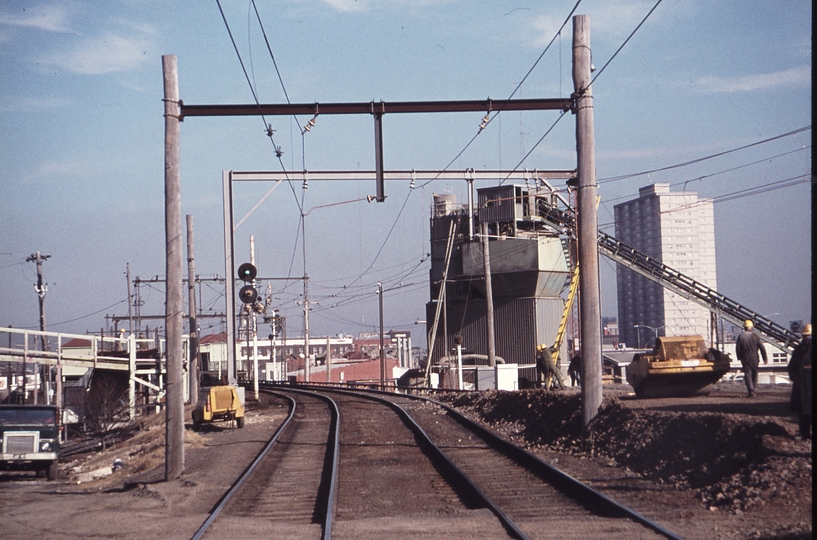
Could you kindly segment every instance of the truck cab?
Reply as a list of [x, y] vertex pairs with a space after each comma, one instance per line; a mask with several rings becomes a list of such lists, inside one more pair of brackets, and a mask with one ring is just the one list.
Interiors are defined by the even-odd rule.
[[0, 405], [0, 438], [2, 438], [2, 448], [0, 452], [0, 470], [35, 470], [38, 476], [46, 476], [48, 480], [55, 480], [57, 473], [60, 439], [59, 411], [57, 407], [48, 405]]

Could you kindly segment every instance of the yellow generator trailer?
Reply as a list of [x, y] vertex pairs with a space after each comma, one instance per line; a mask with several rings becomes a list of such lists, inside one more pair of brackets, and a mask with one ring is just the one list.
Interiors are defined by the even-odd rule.
[[228, 421], [235, 420], [237, 428], [242, 428], [244, 424], [245, 410], [240, 400], [236, 387], [226, 385], [224, 386], [205, 387], [200, 389], [196, 405], [192, 413], [193, 427], [194, 431], [198, 431], [204, 422], [211, 422], [219, 420]]
[[730, 368], [731, 356], [715, 349], [707, 349], [704, 340], [701, 336], [678, 336], [676, 337], [657, 337], [654, 353], [636, 354], [627, 369], [627, 381], [634, 389], [637, 397], [642, 398], [671, 397], [682, 397], [708, 394], [712, 387]]

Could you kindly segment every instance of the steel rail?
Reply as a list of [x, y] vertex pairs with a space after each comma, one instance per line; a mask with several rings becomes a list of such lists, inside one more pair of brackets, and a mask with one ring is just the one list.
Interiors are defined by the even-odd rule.
[[[334, 400], [326, 396], [303, 390], [295, 389], [287, 389], [299, 393], [318, 397], [326, 401], [330, 406], [331, 415], [330, 430], [330, 439], [327, 444], [332, 447], [332, 464], [330, 474], [326, 505], [326, 514], [324, 519], [322, 540], [330, 540], [334, 513], [334, 508], [337, 495], [336, 491], [339, 457], [340, 435], [340, 412]], [[283, 396], [286, 394], [265, 390], [270, 393]]]
[[558, 469], [526, 450], [506, 440], [496, 433], [452, 408], [435, 400], [419, 396], [410, 396], [414, 399], [423, 399], [441, 406], [459, 422], [483, 436], [495, 448], [520, 463], [539, 476], [552, 482], [557, 485], [566, 493], [582, 501], [589, 500], [619, 516], [628, 518], [639, 523], [661, 535], [674, 540], [683, 540], [683, 538], [630, 508], [625, 506], [601, 493], [577, 479]]
[[526, 468], [544, 480], [551, 482], [566, 494], [583, 502], [589, 501], [598, 507], [606, 509], [611, 514], [630, 519], [669, 539], [684, 540], [682, 537], [626, 506], [614, 500], [546, 462], [528, 451], [506, 440], [490, 429], [467, 417], [448, 405], [427, 397], [408, 394], [398, 394], [376, 390], [344, 390], [327, 387], [327, 391], [337, 392], [354, 395], [375, 394], [419, 400], [429, 402], [441, 407], [460, 423], [482, 436], [488, 444]]
[[[295, 399], [285, 394], [265, 389], [265, 393], [276, 395], [290, 401], [290, 411], [288, 416], [264, 448], [222, 497], [213, 509], [207, 519], [192, 538], [192, 540], [200, 540], [211, 525], [253, 472], [279, 438], [294, 417], [297, 406]], [[332, 521], [334, 513], [335, 491], [339, 446], [339, 413], [336, 403], [326, 396], [319, 396], [329, 404], [331, 413], [330, 436], [328, 443], [332, 450], [332, 469], [330, 473], [330, 483], [327, 495], [326, 515], [322, 527], [323, 531], [322, 538], [328, 540], [331, 534]]]
[[197, 540], [201, 539], [207, 530], [227, 504], [237, 492], [260, 462], [293, 418], [297, 406], [295, 400], [287, 396], [283, 396], [290, 402], [290, 411], [288, 417], [276, 431], [270, 440], [264, 448], [226, 492], [211, 511], [209, 516], [204, 522], [198, 530], [191, 538], [191, 540]]
[[[336, 393], [367, 399], [385, 404], [394, 410], [415, 436], [419, 437], [422, 447], [432, 454], [432, 460], [441, 465], [456, 476], [456, 480], [464, 484], [469, 495], [493, 512], [512, 537], [522, 540], [529, 540], [527, 536], [510, 517], [506, 514], [435, 444], [430, 437], [414, 419], [399, 405], [385, 398], [354, 391], [333, 388], [327, 390]], [[314, 389], [310, 391], [321, 396], [318, 389]]]

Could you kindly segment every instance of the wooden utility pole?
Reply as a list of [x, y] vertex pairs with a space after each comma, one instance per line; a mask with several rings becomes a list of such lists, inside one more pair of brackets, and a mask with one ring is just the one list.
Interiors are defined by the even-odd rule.
[[487, 345], [488, 349], [487, 353], [489, 366], [496, 366], [495, 353], [494, 316], [491, 276], [490, 254], [489, 249], [488, 226], [488, 222], [482, 222], [481, 228], [483, 259], [486, 292], [487, 314]]
[[[37, 283], [35, 286], [35, 290], [38, 296], [39, 301], [40, 331], [45, 332], [46, 328], [46, 324], [44, 308], [44, 297], [47, 291], [47, 285], [44, 283], [42, 265], [43, 261], [51, 257], [48, 255], [43, 255], [38, 251], [27, 259], [28, 262], [36, 261], [37, 269]], [[41, 371], [39, 365], [35, 363], [35, 384], [33, 394], [33, 400], [34, 404], [38, 404], [38, 387], [36, 381], [36, 375]], [[50, 350], [50, 344], [45, 334], [41, 334], [41, 351]], [[51, 382], [50, 368], [48, 368], [46, 380], [47, 380], [49, 390]], [[49, 404], [48, 392], [44, 392], [44, 401]], [[25, 377], [25, 368], [23, 376]], [[24, 395], [25, 393], [25, 385], [24, 387]]]
[[195, 272], [193, 215], [186, 215], [187, 237], [188, 275], [189, 327], [189, 368], [188, 372], [189, 380], [189, 394], [191, 403], [195, 404], [198, 396], [199, 376], [199, 355], [198, 340], [197, 317], [196, 312], [197, 308], [195, 287], [196, 283]]
[[580, 316], [582, 395], [582, 424], [586, 428], [598, 412], [602, 399], [602, 369], [600, 292], [598, 274], [598, 225], [596, 205], [597, 187], [596, 181], [593, 100], [591, 80], [590, 18], [586, 15], [578, 15], [573, 17], [573, 76], [576, 119], [577, 169], [578, 182], [577, 205], [579, 260], [582, 270], [580, 274]]
[[[42, 263], [50, 257], [50, 255], [42, 255], [38, 250], [33, 254], [26, 259], [27, 262], [36, 262], [37, 270], [37, 283], [35, 286], [35, 292], [37, 293], [39, 301], [39, 313], [40, 331], [45, 332], [46, 328], [46, 322], [44, 308], [44, 297], [47, 292], [47, 285], [44, 284]], [[46, 335], [41, 335], [41, 348], [44, 352], [50, 348]]]
[[184, 403], [183, 380], [183, 268], [180, 177], [179, 161], [180, 153], [180, 110], [178, 92], [177, 58], [172, 55], [166, 55], [162, 57], [163, 73], [165, 132], [165, 219], [166, 241], [166, 361], [167, 381], [166, 404], [166, 438], [165, 481], [178, 479], [184, 470]]

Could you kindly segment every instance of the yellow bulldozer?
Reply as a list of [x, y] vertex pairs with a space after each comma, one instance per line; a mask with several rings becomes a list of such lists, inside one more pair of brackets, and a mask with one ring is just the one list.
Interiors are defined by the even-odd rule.
[[673, 397], [682, 397], [708, 394], [714, 384], [729, 371], [731, 359], [729, 354], [711, 348], [707, 350], [703, 337], [697, 336], [658, 337], [652, 354], [636, 354], [626, 373], [627, 382], [634, 388], [636, 396], [640, 398]]

